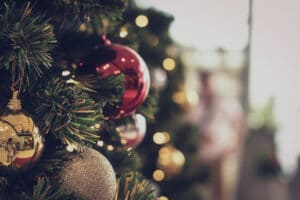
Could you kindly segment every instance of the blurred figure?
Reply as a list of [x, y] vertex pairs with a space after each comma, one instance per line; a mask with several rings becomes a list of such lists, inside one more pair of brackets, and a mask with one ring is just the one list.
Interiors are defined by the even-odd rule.
[[212, 181], [211, 196], [213, 200], [230, 200], [234, 199], [234, 194], [236, 181], [238, 170], [238, 151], [242, 142], [245, 128], [244, 117], [241, 107], [237, 100], [233, 98], [225, 98], [217, 94], [214, 89], [212, 75], [208, 72], [202, 72], [200, 75], [201, 88], [200, 95], [200, 102], [197, 108], [192, 111], [189, 118], [193, 120], [198, 126], [200, 131], [199, 136], [199, 162], [203, 164], [209, 165], [212, 172]]
[[7, 153], [7, 162], [8, 164], [12, 164], [13, 160], [13, 158], [15, 155], [17, 151], [15, 144], [14, 145], [13, 140], [12, 138], [8, 138], [8, 139], [6, 143], [5, 149]]

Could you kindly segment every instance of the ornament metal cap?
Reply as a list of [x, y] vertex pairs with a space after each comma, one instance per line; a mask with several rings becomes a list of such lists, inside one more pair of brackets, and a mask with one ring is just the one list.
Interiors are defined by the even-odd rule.
[[21, 102], [20, 98], [19, 100], [18, 97], [18, 91], [13, 91], [13, 93], [12, 97], [9, 101], [8, 104], [8, 108], [14, 112], [18, 111], [22, 109]]

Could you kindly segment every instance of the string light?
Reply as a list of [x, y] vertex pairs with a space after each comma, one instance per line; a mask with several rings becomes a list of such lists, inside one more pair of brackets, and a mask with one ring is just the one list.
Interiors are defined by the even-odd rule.
[[97, 142], [97, 146], [102, 147], [104, 146], [104, 142], [100, 140]]
[[127, 28], [126, 27], [122, 27], [120, 30], [120, 34], [118, 35], [122, 38], [125, 38], [128, 34]]
[[123, 138], [121, 138], [121, 144], [123, 145], [127, 144], [127, 140]]
[[153, 178], [154, 180], [159, 182], [163, 180], [165, 178], [165, 174], [163, 170], [158, 169], [154, 171], [153, 174]]
[[75, 149], [76, 148], [72, 145], [68, 145], [66, 148], [67, 151], [69, 152], [73, 152]]
[[95, 128], [98, 129], [102, 126], [99, 124], [95, 124]]
[[180, 104], [184, 104], [186, 101], [186, 96], [184, 92], [185, 91], [177, 91], [177, 92], [173, 94], [172, 99], [175, 103]]
[[108, 145], [107, 148], [108, 151], [113, 151], [114, 149], [113, 145]]
[[79, 30], [83, 32], [87, 30], [87, 27], [85, 23], [82, 23], [79, 28]]
[[159, 200], [168, 200], [168, 197], [164, 196], [162, 196], [157, 199]]
[[135, 20], [136, 25], [141, 28], [146, 27], [148, 25], [149, 21], [148, 17], [144, 15], [138, 15]]
[[172, 58], [165, 58], [163, 61], [163, 68], [168, 71], [171, 71], [175, 69], [176, 65], [175, 60]]
[[156, 132], [153, 136], [153, 141], [155, 144], [159, 144], [159, 145], [168, 143], [170, 140], [170, 134], [167, 132]]
[[72, 73], [68, 70], [64, 70], [63, 72], [62, 70], [62, 76], [65, 77], [70, 75]]
[[164, 147], [160, 148], [157, 163], [158, 163], [158, 167], [164, 170], [167, 177], [171, 177], [174, 175], [179, 174], [182, 169], [185, 163], [185, 157], [182, 152], [171, 145], [165, 145]]

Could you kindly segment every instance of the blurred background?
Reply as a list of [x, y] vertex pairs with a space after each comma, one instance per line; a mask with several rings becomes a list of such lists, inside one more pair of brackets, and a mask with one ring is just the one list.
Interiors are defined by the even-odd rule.
[[[143, 172], [160, 187], [161, 200], [170, 199], [198, 199], [229, 200], [236, 199], [247, 200], [270, 199], [275, 200], [298, 199], [297, 190], [300, 184], [300, 175], [298, 159], [300, 151], [299, 141], [300, 99], [297, 82], [300, 70], [298, 65], [299, 39], [300, 29], [296, 24], [300, 3], [295, 0], [280, 1], [276, 0], [253, 1], [225, 0], [196, 1], [188, 0], [182, 2], [151, 0], [139, 0], [133, 5], [132, 17], [141, 34], [149, 41], [148, 46], [141, 44], [140, 53], [151, 67], [152, 86], [160, 91], [160, 110], [156, 116], [157, 120], [148, 126], [150, 140], [146, 140], [140, 150], [147, 149], [147, 141], [155, 143], [156, 147], [148, 160]], [[123, 38], [127, 37], [128, 29], [123, 29]], [[149, 46], [155, 47], [156, 52], [149, 50]]]

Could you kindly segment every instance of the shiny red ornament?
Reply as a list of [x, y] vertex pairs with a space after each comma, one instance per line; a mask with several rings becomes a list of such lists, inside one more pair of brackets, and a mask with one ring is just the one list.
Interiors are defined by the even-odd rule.
[[134, 121], [132, 122], [134, 123], [127, 123], [123, 125], [116, 127], [116, 129], [122, 140], [123, 146], [127, 149], [131, 148], [132, 149], [137, 147], [143, 140], [145, 136], [147, 127], [146, 120], [144, 116], [140, 114], [137, 114], [133, 116]]
[[112, 118], [117, 119], [124, 116], [127, 116], [135, 112], [138, 106], [140, 106], [146, 98], [148, 94], [150, 85], [150, 77], [148, 69], [144, 61], [139, 54], [132, 49], [126, 46], [118, 44], [113, 44], [103, 35], [104, 45], [100, 46], [96, 49], [91, 52], [84, 58], [80, 64], [80, 68], [87, 71], [91, 73], [96, 73], [100, 76], [104, 78], [110, 76], [117, 75], [121, 73], [125, 74], [125, 82], [124, 84], [125, 90], [120, 104], [115, 107], [117, 108], [110, 109], [108, 116]]

